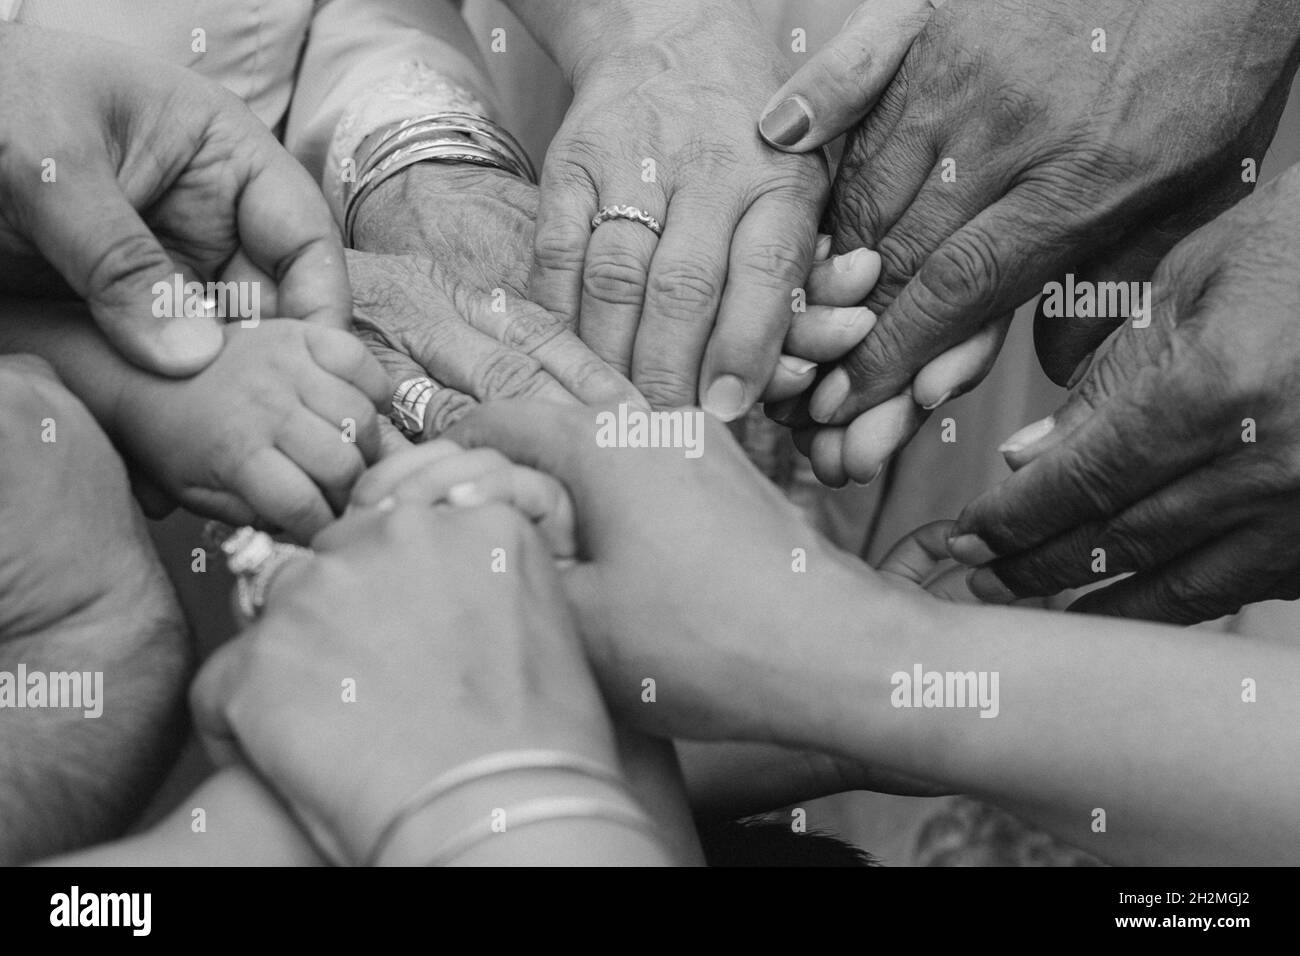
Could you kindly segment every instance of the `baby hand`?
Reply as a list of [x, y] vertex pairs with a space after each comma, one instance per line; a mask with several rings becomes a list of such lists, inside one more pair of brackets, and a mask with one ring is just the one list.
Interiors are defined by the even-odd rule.
[[486, 448], [468, 450], [444, 438], [396, 451], [368, 470], [354, 485], [350, 504], [359, 507], [388, 507], [395, 504], [446, 505], [454, 507], [472, 507], [495, 501], [515, 507], [536, 525], [556, 561], [572, 561], [576, 556], [574, 509], [565, 486], [551, 475], [512, 462], [497, 450]]
[[225, 343], [219, 357], [196, 376], [181, 381], [151, 376], [130, 379], [124, 388], [112, 425], [121, 446], [150, 480], [190, 510], [237, 525], [262, 520], [307, 541], [344, 508], [354, 482], [379, 454], [378, 410], [386, 409], [392, 385], [364, 344], [347, 332], [287, 319], [275, 319], [247, 328], [235, 323], [224, 326]]

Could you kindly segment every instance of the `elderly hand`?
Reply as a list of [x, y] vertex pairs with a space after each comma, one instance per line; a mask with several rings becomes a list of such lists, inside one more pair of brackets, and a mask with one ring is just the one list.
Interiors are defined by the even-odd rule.
[[1161, 265], [1154, 280], [1155, 311], [1149, 328], [1131, 322], [1115, 333], [1067, 404], [1052, 417], [1023, 429], [1002, 447], [1016, 474], [968, 506], [959, 519], [951, 550], [968, 563], [992, 562], [972, 575], [971, 586], [984, 599], [1006, 601], [1014, 595], [1046, 595], [1132, 571], [1136, 574], [1079, 598], [1072, 609], [1181, 623], [1212, 619], [1259, 600], [1300, 597], [1300, 560], [1294, 544], [1300, 525], [1300, 338], [1300, 280], [1294, 267], [1300, 254], [1300, 168], [1294, 168], [1180, 244]]
[[[549, 552], [523, 516], [501, 503], [462, 511], [401, 503], [390, 510], [356, 510], [313, 540], [316, 556], [289, 564], [274, 578], [265, 615], [252, 629], [214, 655], [197, 680], [192, 695], [198, 727], [220, 757], [233, 757], [232, 745], [278, 790], [323, 846], [346, 861], [365, 860], [404, 799], [443, 773], [474, 758], [508, 749], [558, 749], [617, 767], [612, 730], [583, 656]], [[419, 853], [400, 838], [391, 844], [397, 850]]]
[[[806, 409], [813, 423], [826, 426], [824, 457], [840, 456], [843, 475], [863, 481], [920, 425], [925, 411], [978, 383], [991, 365], [1009, 312], [1070, 270], [1086, 281], [1142, 281], [1172, 244], [1250, 190], [1242, 164], [1262, 161], [1293, 76], [1300, 13], [1285, 0], [1156, 0], [1136, 5], [1124, 0], [969, 1], [941, 6], [909, 50], [894, 81], [849, 142], [832, 203], [835, 238], [840, 247], [867, 245], [882, 252], [882, 280], [868, 301], [881, 318], [863, 344], [820, 383]], [[810, 85], [848, 91], [848, 103], [865, 101], [852, 83], [862, 64], [889, 59], [874, 39], [871, 4], [851, 21], [833, 56], [812, 64], [783, 91], [819, 103]], [[1056, 323], [1039, 348], [1050, 375], [1065, 382], [1079, 360], [1125, 316], [1109, 316], [1101, 322]], [[853, 110], [842, 108], [796, 146], [808, 149], [839, 128]], [[926, 374], [927, 365], [973, 336], [984, 337], [940, 374]], [[792, 424], [809, 427], [809, 416], [787, 415]]]
[[[817, 223], [829, 189], [822, 158], [779, 155], [763, 147], [751, 120], [783, 78], [779, 54], [759, 32], [751, 13], [729, 0], [688, 3], [580, 4], [567, 11], [570, 51], [558, 54], [575, 84], [575, 99], [551, 145], [543, 171], [531, 296], [570, 322], [595, 352], [629, 377], [654, 407], [699, 404], [722, 420], [734, 420], [759, 399], [773, 373], [790, 322], [792, 292], [803, 284], [813, 260]], [[662, 224], [662, 238], [642, 223], [615, 218], [592, 229], [592, 216], [614, 205], [636, 207]]]
[[281, 315], [347, 328], [348, 288], [342, 253], [326, 203], [310, 177], [236, 97], [190, 71], [146, 60], [125, 47], [35, 28], [0, 25], [0, 290], [30, 294], [55, 285], [42, 256], [89, 306], [93, 316], [115, 347], [140, 368], [167, 375], [188, 376], [212, 362], [222, 346], [221, 328], [212, 319], [175, 314], [156, 319], [154, 285], [182, 273], [188, 281], [257, 281], [274, 287]]

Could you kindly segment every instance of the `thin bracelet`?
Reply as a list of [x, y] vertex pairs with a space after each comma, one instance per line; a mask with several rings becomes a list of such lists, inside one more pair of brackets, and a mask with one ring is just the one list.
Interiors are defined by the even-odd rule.
[[365, 858], [364, 865], [371, 866], [376, 864], [397, 830], [414, 814], [439, 798], [469, 784], [489, 777], [511, 772], [530, 770], [554, 770], [580, 774], [612, 785], [626, 792], [626, 784], [618, 772], [595, 760], [562, 751], [538, 749], [498, 752], [472, 760], [448, 771], [419, 788], [403, 801], [380, 832], [370, 852]]
[[475, 847], [498, 833], [510, 833], [534, 824], [567, 819], [598, 819], [622, 825], [641, 832], [656, 842], [658, 837], [655, 827], [642, 811], [603, 798], [579, 796], [559, 796], [533, 800], [505, 810], [506, 829], [494, 832], [489, 821], [485, 831], [481, 820], [446, 842], [430, 859], [426, 866], [445, 866]]

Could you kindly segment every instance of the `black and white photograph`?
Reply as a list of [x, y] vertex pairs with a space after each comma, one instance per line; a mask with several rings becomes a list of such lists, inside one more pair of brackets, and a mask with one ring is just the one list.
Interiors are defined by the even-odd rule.
[[1253, 925], [1247, 874], [1300, 864], [1300, 102], [1300, 0], [0, 0], [0, 859], [12, 884], [44, 887], [20, 923], [143, 938], [179, 913], [155, 867], [870, 868], [869, 883], [992, 893], [985, 878], [900, 875], [899, 870], [1069, 868], [1031, 881], [1043, 893], [1091, 869], [1110, 882], [1074, 908], [1114, 937], [1171, 927], [1240, 941]]

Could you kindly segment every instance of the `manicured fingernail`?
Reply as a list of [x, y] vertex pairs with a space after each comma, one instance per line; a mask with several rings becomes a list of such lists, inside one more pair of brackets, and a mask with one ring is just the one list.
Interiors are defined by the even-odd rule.
[[730, 422], [739, 416], [745, 409], [745, 392], [744, 383], [737, 377], [730, 375], [724, 375], [715, 380], [706, 393], [703, 405], [705, 411], [724, 422]]
[[375, 510], [382, 512], [388, 512], [395, 509], [397, 502], [394, 496], [387, 496], [375, 504]]
[[984, 567], [973, 569], [967, 578], [967, 584], [972, 593], [978, 598], [986, 603], [999, 604], [1008, 604], [1013, 602], [1018, 598], [997, 576], [991, 569]]
[[832, 237], [829, 235], [819, 234], [817, 240], [814, 258], [818, 261], [828, 258], [832, 245]]
[[809, 413], [813, 420], [822, 424], [827, 424], [848, 398], [851, 385], [847, 372], [842, 369], [834, 369], [818, 386], [810, 402]]
[[833, 267], [837, 272], [846, 273], [861, 270], [865, 271], [871, 261], [879, 254], [869, 249], [861, 248], [832, 258]]
[[992, 550], [978, 535], [970, 534], [961, 534], [949, 538], [947, 544], [950, 555], [956, 560], [963, 564], [974, 566], [983, 565], [994, 559], [996, 555]]
[[950, 389], [939, 398], [933, 402], [928, 404], [922, 405], [923, 410], [932, 411], [949, 401], [954, 395], [955, 389]]
[[790, 355], [782, 354], [779, 359], [780, 365], [788, 371], [796, 376], [804, 376], [816, 368], [816, 363], [811, 361], [800, 358]]
[[458, 507], [472, 507], [482, 504], [485, 500], [476, 484], [472, 482], [464, 482], [453, 486], [446, 493], [447, 502]]
[[225, 341], [220, 324], [208, 318], [192, 317], [175, 319], [166, 323], [158, 333], [158, 343], [164, 356], [171, 361], [185, 365], [209, 360], [220, 352]]
[[1088, 355], [1083, 359], [1072, 373], [1066, 384], [1066, 389], [1072, 389], [1083, 379], [1091, 365], [1095, 352]]
[[1049, 416], [1024, 427], [1013, 434], [998, 447], [998, 451], [1004, 455], [1018, 453], [1038, 442], [1050, 434], [1056, 424], [1053, 416]]
[[788, 97], [766, 113], [760, 121], [759, 128], [762, 135], [771, 145], [788, 148], [792, 147], [805, 137], [811, 128], [812, 116], [811, 109], [803, 98], [796, 95]]
[[870, 309], [865, 307], [837, 308], [836, 313], [843, 323], [844, 327], [857, 331], [864, 337], [875, 324], [878, 316]]

